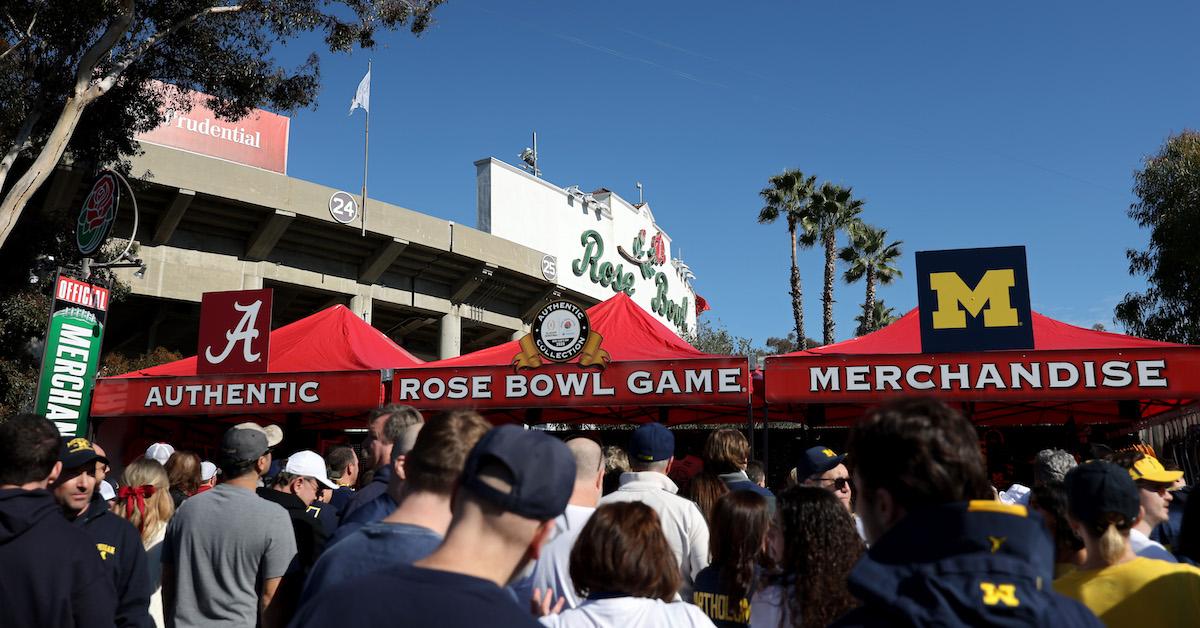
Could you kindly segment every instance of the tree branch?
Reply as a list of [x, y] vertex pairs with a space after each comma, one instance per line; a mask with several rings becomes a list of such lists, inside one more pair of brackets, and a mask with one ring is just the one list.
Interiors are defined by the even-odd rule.
[[[35, 13], [24, 33], [19, 40], [2, 53], [0, 53], [0, 62], [11, 53], [26, 43], [31, 37], [33, 29], [37, 19], [38, 15]], [[15, 32], [21, 32], [11, 16], [6, 16], [13, 27]]]
[[207, 8], [184, 18], [173, 24], [169, 27], [150, 36], [135, 48], [124, 55], [119, 60], [92, 89], [98, 91], [97, 96], [107, 92], [121, 76], [124, 71], [143, 56], [156, 45], [182, 28], [189, 25], [206, 16], [228, 13], [235, 13], [243, 10], [244, 5], [221, 5]]
[[134, 0], [123, 0], [123, 6], [120, 15], [110, 24], [101, 37], [86, 52], [81, 59], [75, 77], [74, 96], [78, 98], [84, 106], [91, 101], [103, 94], [107, 89], [94, 94], [91, 85], [91, 81], [95, 67], [99, 64], [102, 57], [110, 51], [127, 31], [132, 20], [134, 9]]
[[35, 110], [28, 115], [25, 121], [20, 128], [15, 138], [11, 147], [0, 162], [0, 187], [2, 187], [13, 164], [20, 153], [31, 145], [30, 139], [34, 126], [41, 116], [41, 110]]

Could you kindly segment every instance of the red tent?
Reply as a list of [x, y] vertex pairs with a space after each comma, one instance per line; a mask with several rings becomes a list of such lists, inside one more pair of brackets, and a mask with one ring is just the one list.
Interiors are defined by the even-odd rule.
[[746, 358], [706, 354], [688, 344], [621, 292], [587, 311], [591, 331], [602, 337], [599, 348], [608, 354], [602, 365], [580, 366], [578, 357], [566, 363], [549, 363], [530, 369], [518, 369], [513, 362], [523, 351], [520, 341], [512, 341], [458, 357], [430, 363], [395, 375], [392, 386], [391, 400], [425, 409], [475, 408], [501, 414], [501, 418], [528, 423], [561, 422], [661, 421], [673, 424], [710, 420], [746, 422], [751, 382]]
[[1137, 422], [1193, 403], [1200, 398], [1200, 348], [1079, 328], [1033, 313], [1034, 350], [922, 354], [918, 313], [915, 309], [891, 325], [869, 335], [822, 347], [766, 358], [765, 397], [771, 409], [804, 416], [808, 423], [845, 424], [861, 415], [863, 407], [901, 396], [929, 394], [961, 403], [964, 411], [977, 423], [987, 425], [1087, 423]]
[[192, 357], [114, 377], [100, 378], [94, 390], [91, 416], [236, 415], [254, 415], [299, 412], [365, 411], [378, 406], [381, 400], [381, 370], [409, 368], [423, 363], [340, 304], [272, 331], [267, 374], [196, 375], [196, 357]]
[[[322, 311], [271, 331], [268, 373], [374, 370], [393, 368], [407, 368], [424, 363], [342, 305], [336, 305]], [[118, 376], [123, 377], [196, 375], [196, 356], [176, 361]]]

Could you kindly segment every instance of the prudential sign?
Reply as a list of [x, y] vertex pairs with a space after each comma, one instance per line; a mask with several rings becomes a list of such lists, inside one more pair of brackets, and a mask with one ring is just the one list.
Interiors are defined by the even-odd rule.
[[110, 294], [108, 289], [79, 281], [60, 275], [57, 280], [47, 333], [35, 410], [55, 423], [62, 436], [73, 436], [86, 434], [92, 390], [97, 372], [103, 334]]

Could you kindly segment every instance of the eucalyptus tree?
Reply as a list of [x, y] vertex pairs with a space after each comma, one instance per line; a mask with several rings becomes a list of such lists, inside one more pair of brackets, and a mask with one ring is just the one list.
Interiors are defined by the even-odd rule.
[[[773, 223], [781, 218], [785, 221], [789, 235], [791, 261], [789, 285], [796, 338], [805, 339], [804, 328], [802, 283], [797, 261], [798, 235], [802, 224], [808, 215], [809, 206], [815, 187], [815, 176], [806, 176], [799, 169], [789, 169], [770, 178], [767, 186], [759, 192], [764, 204], [758, 215], [758, 222], [763, 223]], [[800, 349], [807, 349], [806, 344], [802, 339]]]
[[[844, 279], [849, 285], [865, 278], [865, 299], [863, 305], [864, 315], [873, 311], [876, 300], [876, 285], [889, 285], [895, 279], [903, 275], [896, 262], [901, 254], [901, 241], [887, 242], [887, 229], [873, 227], [862, 222], [849, 230], [850, 244], [840, 250], [839, 257], [849, 265], [844, 273]], [[875, 331], [874, 327], [863, 327], [861, 323], [855, 335], [861, 335]]]
[[800, 243], [805, 246], [822, 245], [825, 256], [825, 265], [823, 295], [823, 343], [827, 345], [835, 342], [835, 327], [833, 315], [834, 297], [833, 293], [836, 271], [838, 233], [856, 227], [861, 221], [860, 216], [864, 206], [864, 201], [853, 196], [852, 188], [826, 182], [813, 192], [808, 203], [806, 215], [801, 220], [802, 233]]

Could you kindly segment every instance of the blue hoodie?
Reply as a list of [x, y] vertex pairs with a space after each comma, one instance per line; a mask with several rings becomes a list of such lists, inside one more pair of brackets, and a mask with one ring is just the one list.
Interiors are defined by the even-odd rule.
[[836, 622], [835, 626], [1052, 626], [1056, 628], [1099, 627], [1103, 625], [1084, 605], [1052, 591], [1054, 548], [1039, 516], [1029, 516], [1026, 508], [986, 500], [942, 505], [909, 513], [871, 547], [849, 575], [849, 590], [864, 604]]
[[130, 522], [108, 510], [107, 504], [97, 491], [86, 510], [72, 521], [73, 525], [86, 531], [94, 540], [95, 547], [115, 586], [118, 601], [115, 621], [117, 628], [154, 628], [155, 624], [148, 610], [154, 587], [151, 579], [147, 557], [138, 531]]
[[95, 541], [83, 530], [77, 529], [64, 519], [61, 508], [47, 490], [1, 489], [0, 495], [0, 626], [113, 627], [117, 605], [117, 598], [113, 583], [98, 554]]

